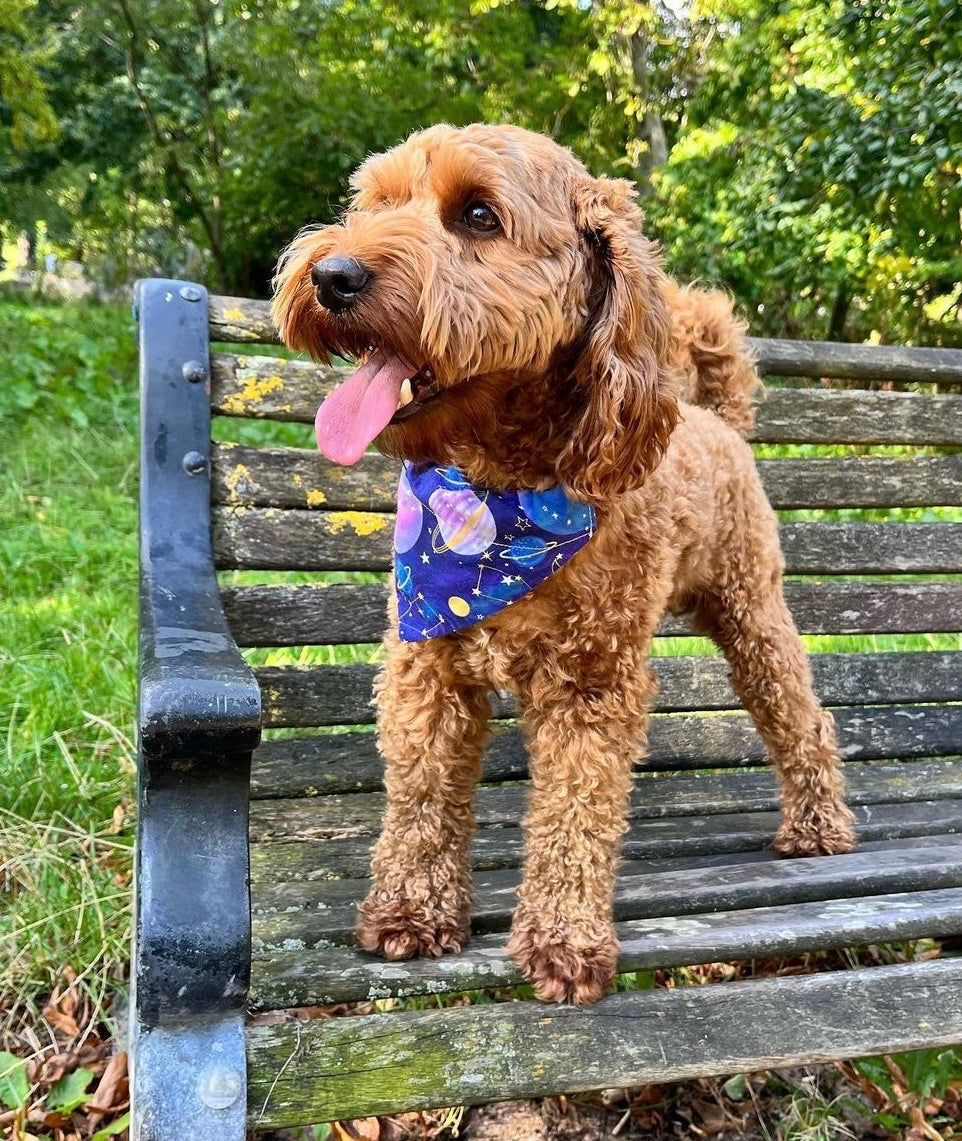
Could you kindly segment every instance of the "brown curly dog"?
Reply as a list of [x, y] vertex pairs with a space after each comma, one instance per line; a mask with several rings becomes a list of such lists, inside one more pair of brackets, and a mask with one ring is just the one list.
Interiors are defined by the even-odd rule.
[[807, 660], [783, 598], [778, 529], [742, 435], [752, 426], [751, 396], [759, 381], [725, 296], [680, 287], [664, 276], [656, 247], [639, 232], [640, 216], [629, 182], [592, 177], [572, 154], [547, 138], [513, 127], [476, 125], [461, 129], [438, 125], [365, 162], [353, 177], [354, 199], [341, 223], [299, 234], [278, 265], [274, 314], [285, 343], [325, 360], [330, 351], [365, 361], [324, 417], [324, 451], [342, 463], [355, 462], [372, 440], [382, 452], [420, 464], [454, 464], [472, 485], [488, 490], [562, 488], [569, 498], [594, 507], [598, 525], [586, 547], [526, 596], [468, 629], [423, 641], [400, 641], [395, 604], [376, 693], [380, 745], [386, 764], [387, 809], [357, 930], [360, 946], [394, 959], [459, 950], [469, 936], [472, 891], [468, 852], [492, 686], [516, 693], [530, 753], [530, 801], [524, 823], [527, 855], [508, 947], [542, 999], [582, 1003], [600, 999], [615, 974], [618, 945], [612, 919], [612, 896], [632, 777], [656, 686], [648, 667], [649, 643], [664, 612], [687, 612], [727, 655], [735, 690], [756, 723], [780, 778], [784, 818], [773, 845], [782, 855], [807, 856], [848, 851], [854, 844], [831, 720], [814, 697]]

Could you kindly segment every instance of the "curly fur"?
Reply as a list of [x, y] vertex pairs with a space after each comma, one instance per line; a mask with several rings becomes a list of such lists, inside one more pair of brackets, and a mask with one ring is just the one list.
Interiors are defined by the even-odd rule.
[[[617, 968], [612, 896], [632, 777], [656, 686], [647, 664], [649, 643], [663, 613], [688, 611], [728, 656], [735, 690], [755, 720], [780, 779], [784, 818], [774, 848], [785, 856], [839, 853], [854, 845], [832, 722], [813, 696], [809, 667], [784, 599], [777, 527], [742, 435], [750, 428], [757, 377], [727, 297], [679, 286], [664, 276], [657, 249], [639, 232], [640, 216], [629, 183], [590, 176], [573, 155], [545, 138], [513, 127], [434, 127], [367, 161], [354, 176], [354, 203], [339, 224], [301, 233], [280, 261], [273, 312], [286, 343], [314, 354], [366, 355], [372, 345], [432, 368], [440, 393], [413, 416], [385, 428], [375, 443], [388, 455], [457, 465], [475, 483], [494, 488], [564, 486], [571, 495], [597, 506], [598, 530], [590, 545], [530, 595], [468, 631], [421, 643], [399, 642], [394, 604], [376, 695], [389, 801], [356, 934], [362, 946], [395, 959], [458, 950], [469, 936], [471, 893], [468, 848], [475, 825], [472, 803], [488, 721], [491, 686], [517, 693], [530, 753], [531, 791], [525, 826], [526, 859], [509, 946], [542, 999], [586, 1003], [602, 997]], [[309, 275], [312, 264], [327, 255], [353, 256], [373, 272], [373, 286], [346, 312], [334, 315], [319, 304]], [[464, 208], [481, 200], [495, 211], [501, 227], [491, 235], [474, 233], [463, 223]]]

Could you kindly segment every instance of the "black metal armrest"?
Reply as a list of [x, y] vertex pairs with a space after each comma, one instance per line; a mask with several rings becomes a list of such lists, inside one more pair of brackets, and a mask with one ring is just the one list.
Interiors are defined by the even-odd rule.
[[232, 640], [221, 605], [210, 541], [210, 406], [207, 293], [195, 284], [167, 280], [144, 280], [137, 284], [136, 305], [140, 322], [141, 396], [141, 566], [139, 731], [142, 756], [151, 765], [186, 754], [208, 757], [252, 749], [258, 742], [260, 730], [260, 697], [256, 681]]
[[141, 534], [137, 882], [133, 980], [134, 1136], [146, 1140], [192, 1135], [214, 1138], [241, 1136], [246, 1108], [243, 1020], [250, 975], [250, 927], [248, 813], [251, 752], [260, 739], [260, 693], [255, 679], [232, 638], [221, 605], [210, 536], [210, 375], [207, 291], [193, 283], [153, 279], [138, 282], [135, 305], [140, 322], [141, 416]]
[[[188, 570], [176, 586], [168, 587], [159, 582], [142, 581], [141, 616], [139, 711], [140, 752], [144, 762], [155, 769], [175, 757], [182, 765], [185, 758], [209, 759], [252, 750], [259, 743], [261, 714], [259, 689], [252, 673], [224, 626], [218, 599], [210, 600], [202, 582], [192, 581]], [[177, 614], [171, 616], [168, 592], [177, 600]]]

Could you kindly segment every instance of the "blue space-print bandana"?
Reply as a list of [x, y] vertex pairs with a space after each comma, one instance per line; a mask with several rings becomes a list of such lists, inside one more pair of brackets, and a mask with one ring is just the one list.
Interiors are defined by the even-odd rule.
[[595, 509], [568, 499], [562, 489], [495, 491], [474, 486], [454, 467], [418, 467], [406, 461], [400, 477], [394, 560], [401, 641], [412, 642], [448, 634], [474, 625], [521, 598], [558, 570], [589, 541], [595, 530]]

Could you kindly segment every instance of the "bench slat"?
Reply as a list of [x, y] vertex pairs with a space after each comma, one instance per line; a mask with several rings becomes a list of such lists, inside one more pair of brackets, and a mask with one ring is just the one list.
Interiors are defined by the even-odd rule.
[[[695, 817], [674, 816], [631, 822], [621, 852], [626, 860], [646, 860], [756, 852], [769, 848], [781, 821], [777, 811], [735, 812]], [[374, 836], [366, 835], [350, 838], [314, 840], [304, 839], [267, 840], [251, 844], [251, 873], [254, 886], [312, 880], [362, 878], [368, 875]], [[860, 843], [916, 837], [962, 833], [962, 799], [851, 806]], [[520, 866], [524, 842], [519, 828], [499, 826], [480, 830], [472, 840], [471, 865], [478, 871]]]
[[[775, 773], [766, 769], [666, 778], [658, 775], [636, 774], [628, 819], [640, 820], [777, 810], [779, 801]], [[250, 832], [252, 840], [337, 837], [377, 833], [381, 824], [385, 797], [380, 791], [328, 795], [312, 798], [258, 800], [251, 803]], [[962, 761], [948, 760], [902, 764], [851, 763], [845, 766], [846, 798], [850, 805], [900, 803], [962, 797]], [[512, 785], [480, 787], [476, 796], [476, 817], [481, 827], [518, 825], [523, 814], [527, 791], [526, 785]]]
[[[314, 737], [267, 741], [255, 752], [251, 792], [253, 799], [289, 798], [361, 791], [378, 791], [382, 786], [383, 765], [372, 733], [341, 733]], [[950, 756], [962, 754], [962, 705], [899, 706], [839, 708], [833, 711], [841, 754], [849, 761]], [[715, 715], [653, 715], [642, 765], [645, 771], [670, 771], [765, 765], [767, 760], [764, 747], [747, 713]], [[483, 780], [488, 783], [527, 779], [527, 755], [519, 727], [494, 725], [485, 753]]]
[[[797, 389], [769, 387], [757, 408], [757, 426], [751, 438], [759, 442], [787, 442], [950, 445], [962, 443], [961, 397], [949, 394], [849, 391], [817, 388]], [[215, 354], [212, 360], [212, 410], [217, 414], [313, 424], [319, 403], [348, 370], [270, 357]]]
[[[261, 448], [219, 443], [212, 448], [212, 502], [260, 507], [319, 508], [334, 510], [393, 511], [396, 503], [398, 464], [381, 456], [370, 455], [353, 468], [332, 466], [317, 450], [286, 448]], [[953, 506], [962, 504], [962, 455], [901, 458], [866, 456], [814, 459], [759, 460], [758, 467], [771, 505], [778, 509], [809, 508], [921, 506]]]
[[[863, 844], [855, 853], [807, 860], [783, 860], [768, 852], [746, 852], [724, 855], [624, 863], [615, 888], [614, 915], [620, 920], [686, 915], [703, 911], [790, 904], [800, 902], [962, 886], [962, 836], [929, 836]], [[253, 934], [257, 951], [316, 947], [325, 944], [350, 945], [357, 916], [356, 906], [366, 893], [367, 880], [348, 880], [266, 886], [254, 893]], [[507, 930], [513, 912], [520, 873], [516, 868], [475, 873], [472, 930], [480, 933]]]
[[810, 508], [875, 508], [925, 506], [955, 506], [962, 502], [962, 455], [947, 456], [916, 456], [909, 458], [869, 456], [816, 459], [793, 459], [759, 460], [757, 464], [769, 501], [777, 509]]
[[[962, 701], [962, 651], [925, 651], [910, 653], [817, 654], [810, 658], [816, 691], [824, 705], [894, 704]], [[369, 723], [373, 718], [370, 700], [375, 667], [356, 664], [310, 668], [288, 666], [256, 668], [255, 672], [262, 691], [266, 726], [287, 727]], [[658, 657], [651, 661], [661, 687], [655, 707], [662, 712], [736, 709], [741, 707], [729, 684], [727, 663], [720, 657]], [[495, 717], [513, 716], [513, 698], [497, 698], [492, 706]]]
[[[241, 647], [357, 644], [380, 642], [387, 623], [387, 587], [377, 583], [349, 584], [277, 584], [222, 588], [222, 597], [231, 627]], [[958, 632], [962, 624], [962, 580], [942, 582], [786, 582], [784, 594], [801, 633], [917, 633]], [[693, 632], [690, 617], [667, 615], [658, 627], [658, 636], [690, 636]]]
[[252, 342], [271, 344], [279, 344], [279, 338], [270, 313], [270, 303], [264, 300], [226, 296], [211, 295], [209, 299], [209, 321], [210, 339], [215, 342], [236, 343]]
[[908, 346], [872, 345], [817, 341], [798, 341], [775, 338], [748, 338], [748, 343], [760, 372], [769, 375], [844, 378], [875, 381], [933, 382], [947, 384], [962, 384], [962, 350], [922, 348]]
[[[394, 516], [390, 513], [291, 510], [219, 506], [212, 509], [215, 558], [220, 569], [387, 571], [392, 551]], [[956, 573], [962, 565], [962, 523], [804, 523], [784, 523], [779, 531], [788, 574], [845, 574]]]
[[813, 975], [617, 994], [590, 1008], [551, 1007], [530, 1003], [507, 1003], [252, 1027], [249, 1040], [250, 1080], [248, 1095], [251, 1125], [261, 1128], [449, 1104], [460, 1104], [733, 1073], [870, 1055], [957, 1042], [962, 1038], [962, 962], [945, 960]]
[[[719, 961], [742, 960], [765, 955], [786, 956], [808, 951], [957, 934], [962, 928], [962, 888], [945, 889], [704, 913], [690, 916], [628, 921], [616, 924], [620, 945], [619, 974]], [[378, 998], [448, 993], [521, 984], [524, 978], [507, 953], [503, 933], [475, 935], [458, 956], [386, 964], [350, 947], [328, 947], [320, 951], [281, 951], [254, 957], [251, 998], [254, 1009], [278, 1009], [295, 1005], [318, 1005]]]

